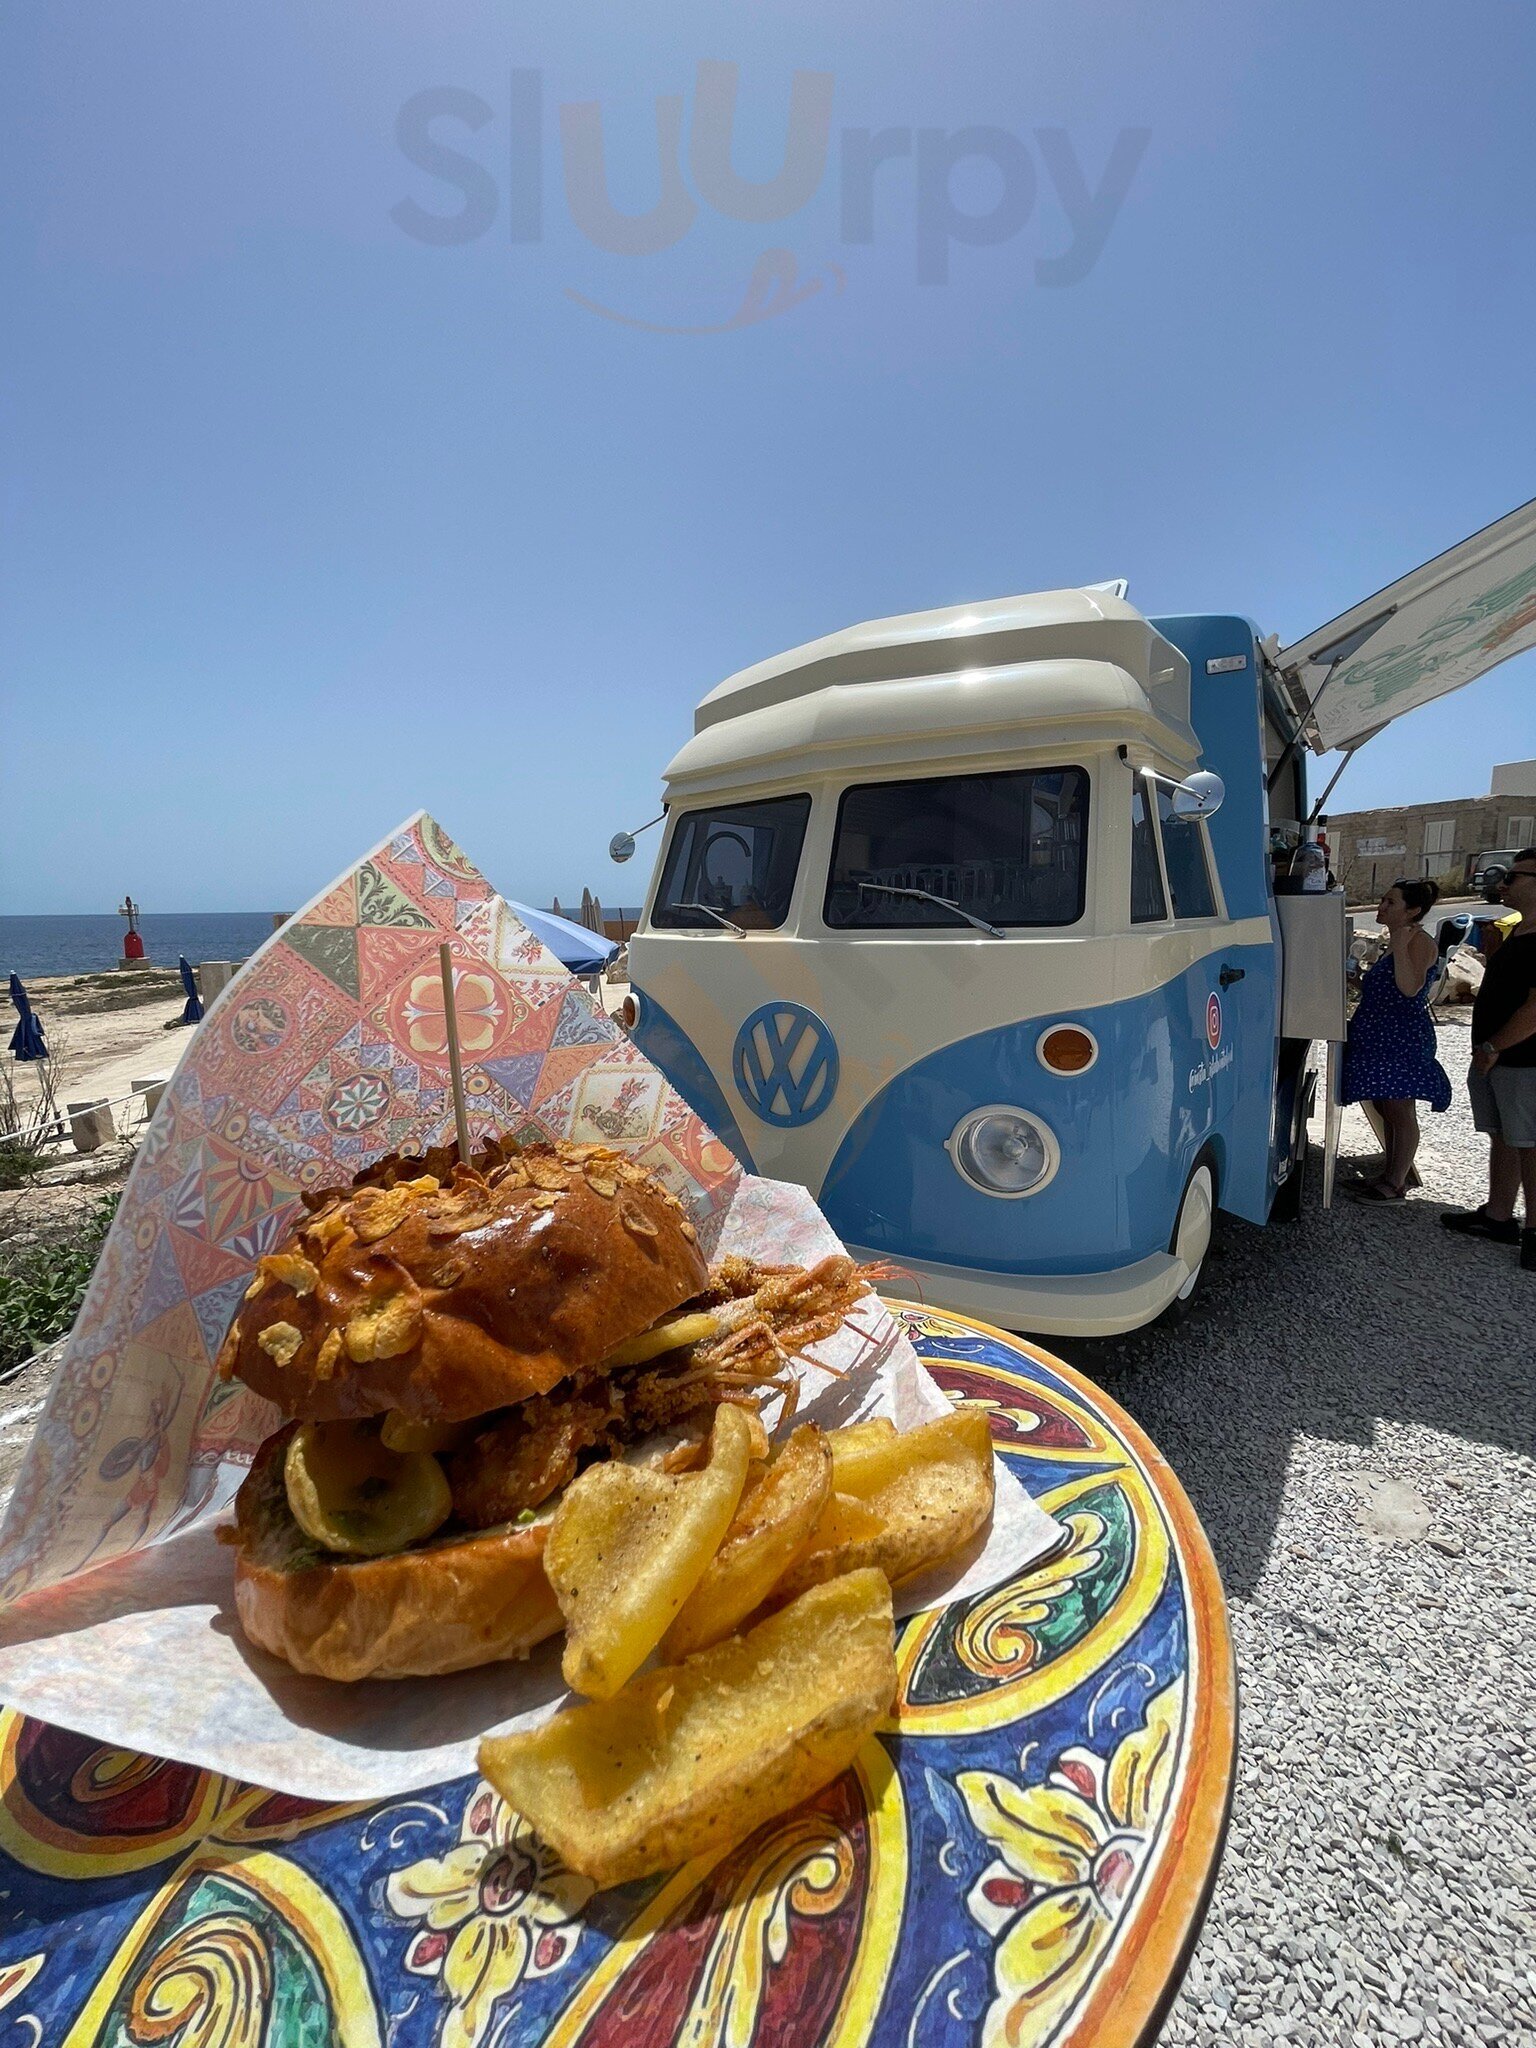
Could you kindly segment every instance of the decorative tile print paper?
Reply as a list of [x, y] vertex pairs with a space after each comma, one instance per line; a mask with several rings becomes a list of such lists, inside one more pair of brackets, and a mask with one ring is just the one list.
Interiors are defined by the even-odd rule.
[[[805, 1262], [837, 1244], [806, 1192], [753, 1179], [526, 928], [434, 821], [419, 814], [282, 928], [213, 1005], [169, 1086], [139, 1155], [0, 1530], [0, 1697], [80, 1731], [314, 1797], [381, 1797], [468, 1767], [477, 1734], [542, 1718], [560, 1694], [551, 1656], [441, 1680], [349, 1688], [301, 1678], [245, 1645], [232, 1621], [230, 1560], [211, 1531], [277, 1411], [213, 1369], [223, 1334], [260, 1257], [281, 1239], [305, 1189], [339, 1182], [385, 1151], [440, 1142], [453, 1131], [438, 945], [450, 941], [472, 1132], [609, 1140], [659, 1172], [691, 1207], [706, 1245]], [[890, 1316], [872, 1299], [806, 1370], [802, 1417], [887, 1412], [906, 1426], [946, 1406]], [[1001, 1471], [992, 1536], [943, 1597], [982, 1590], [1048, 1550], [1060, 1532]]]

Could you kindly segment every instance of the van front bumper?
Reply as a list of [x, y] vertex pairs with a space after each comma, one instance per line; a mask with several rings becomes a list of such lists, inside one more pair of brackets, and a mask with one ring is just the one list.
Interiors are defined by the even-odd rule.
[[1125, 1267], [1106, 1272], [1070, 1275], [1012, 1275], [906, 1259], [850, 1244], [849, 1253], [860, 1262], [886, 1262], [897, 1268], [892, 1290], [901, 1291], [901, 1275], [911, 1274], [921, 1286], [923, 1299], [934, 1308], [948, 1308], [1008, 1330], [1033, 1334], [1096, 1337], [1123, 1335], [1155, 1320], [1186, 1284], [1191, 1275], [1185, 1262], [1170, 1252], [1158, 1252]]

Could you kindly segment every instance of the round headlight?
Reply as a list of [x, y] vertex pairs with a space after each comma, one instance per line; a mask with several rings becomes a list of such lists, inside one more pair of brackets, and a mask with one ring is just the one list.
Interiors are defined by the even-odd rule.
[[1050, 1182], [1060, 1163], [1059, 1147], [1053, 1133], [1037, 1118], [1015, 1106], [992, 1104], [973, 1110], [958, 1123], [945, 1145], [961, 1177], [984, 1194], [1014, 1200], [1037, 1192]]

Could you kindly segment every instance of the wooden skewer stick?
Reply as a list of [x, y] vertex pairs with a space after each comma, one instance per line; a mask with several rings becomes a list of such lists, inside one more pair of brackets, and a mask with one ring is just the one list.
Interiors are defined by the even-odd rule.
[[468, 1166], [472, 1157], [455, 1002], [454, 977], [450, 944], [444, 941], [439, 947], [439, 960], [459, 1157], [462, 1164]]

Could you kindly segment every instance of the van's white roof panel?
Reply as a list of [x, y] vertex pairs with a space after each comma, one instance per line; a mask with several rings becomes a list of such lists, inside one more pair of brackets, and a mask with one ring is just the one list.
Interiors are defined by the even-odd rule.
[[1057, 659], [879, 682], [835, 683], [707, 725], [685, 744], [665, 770], [668, 785], [689, 784], [695, 790], [890, 764], [933, 763], [980, 754], [1054, 749], [1063, 759], [1128, 741], [1143, 751], [1186, 766], [1198, 759], [1198, 743], [1188, 724], [1153, 704], [1140, 682], [1117, 663]]
[[720, 774], [733, 758], [760, 768], [769, 757], [805, 747], [856, 751], [862, 738], [876, 747], [919, 731], [956, 740], [1007, 726], [1094, 724], [1115, 707], [1134, 730], [1183, 754], [1190, 744], [1188, 661], [1122, 596], [1122, 586], [1101, 586], [1019, 595], [867, 622], [811, 642], [737, 673], [709, 693], [696, 711], [695, 738], [671, 764], [667, 775]]

